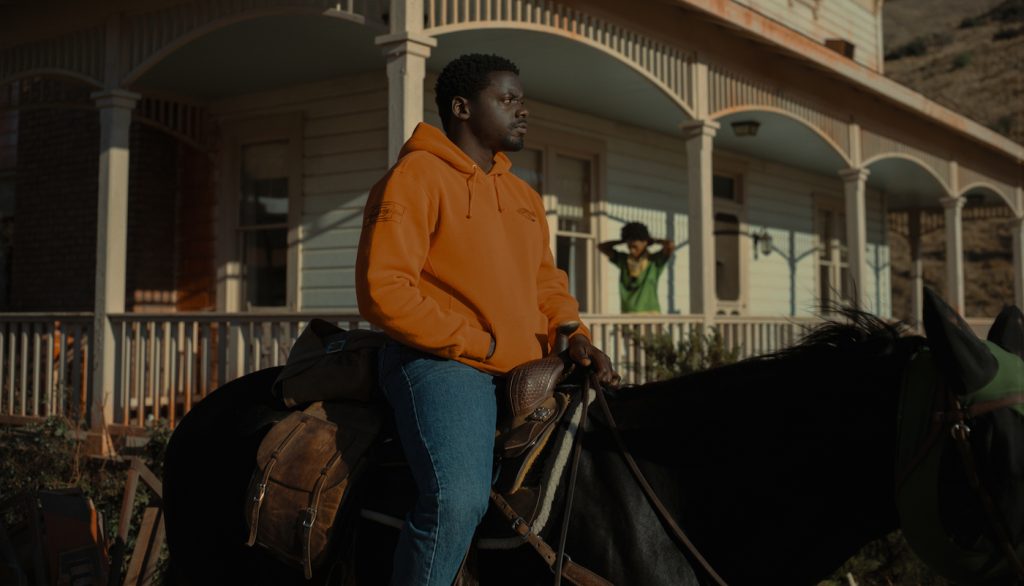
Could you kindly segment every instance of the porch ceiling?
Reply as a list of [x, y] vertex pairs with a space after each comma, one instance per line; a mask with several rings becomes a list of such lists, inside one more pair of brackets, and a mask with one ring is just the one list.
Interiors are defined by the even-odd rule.
[[[821, 136], [793, 118], [773, 112], [763, 111], [745, 111], [727, 115], [717, 119], [721, 126], [714, 139], [714, 149], [721, 149], [783, 164], [834, 178], [839, 182], [838, 171], [847, 166], [843, 158]], [[756, 136], [737, 137], [731, 124], [743, 121], [754, 121], [760, 123]]]
[[885, 192], [888, 210], [898, 210], [916, 208], [941, 208], [940, 200], [946, 196], [946, 190], [937, 178], [918, 165], [904, 159], [894, 158], [877, 161], [868, 166], [870, 173], [867, 182], [868, 186]]
[[363, 71], [378, 70], [384, 75], [385, 60], [379, 48], [374, 45], [374, 38], [380, 31], [338, 17], [303, 15], [278, 15], [247, 20], [215, 30], [188, 43], [165, 58], [140, 77], [136, 89], [168, 92], [200, 99], [213, 99], [266, 90], [293, 84], [311, 82]]
[[520, 69], [527, 100], [535, 99], [561, 107], [682, 137], [679, 125], [690, 117], [649, 80], [622, 62], [601, 51], [578, 42], [542, 32], [502, 29], [487, 29], [449, 33], [440, 36], [427, 65], [430, 70], [439, 72], [448, 61], [466, 53], [494, 53], [511, 59]]

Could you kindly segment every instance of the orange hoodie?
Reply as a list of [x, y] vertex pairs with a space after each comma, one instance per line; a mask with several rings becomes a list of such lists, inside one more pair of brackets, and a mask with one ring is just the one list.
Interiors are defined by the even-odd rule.
[[[454, 359], [490, 373], [502, 374], [521, 363], [544, 356], [553, 339], [556, 324], [579, 319], [578, 304], [568, 292], [566, 274], [555, 266], [549, 247], [549, 232], [541, 198], [530, 186], [510, 172], [509, 158], [501, 152], [495, 156], [493, 168], [486, 174], [438, 128], [421, 123], [402, 149], [397, 164], [372, 188], [366, 206], [356, 265], [356, 284], [359, 313], [399, 342], [447, 358]], [[486, 360], [492, 334], [496, 343], [493, 356]]]

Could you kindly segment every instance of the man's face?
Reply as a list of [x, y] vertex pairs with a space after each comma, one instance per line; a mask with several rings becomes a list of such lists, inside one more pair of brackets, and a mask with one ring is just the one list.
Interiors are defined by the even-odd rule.
[[469, 103], [471, 107], [469, 121], [470, 128], [483, 145], [494, 151], [518, 151], [522, 149], [527, 128], [527, 118], [529, 114], [524, 105], [524, 98], [522, 86], [518, 76], [511, 72], [492, 72], [490, 76], [491, 84]]
[[645, 251], [649, 243], [645, 240], [628, 240], [627, 244], [630, 254], [635, 258], [639, 258]]

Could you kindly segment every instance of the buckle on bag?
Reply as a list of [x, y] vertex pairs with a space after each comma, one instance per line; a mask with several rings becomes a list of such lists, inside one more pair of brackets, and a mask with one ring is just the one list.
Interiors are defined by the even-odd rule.
[[343, 332], [328, 337], [325, 341], [324, 351], [326, 354], [330, 354], [343, 351], [347, 343], [347, 335]]
[[264, 499], [266, 493], [267, 487], [267, 483], [263, 482], [257, 484], [257, 493], [253, 497], [253, 502], [257, 504], [261, 503]]
[[303, 527], [307, 529], [307, 530], [312, 528], [314, 524], [315, 520], [317, 516], [317, 508], [306, 508], [306, 516], [303, 522]]

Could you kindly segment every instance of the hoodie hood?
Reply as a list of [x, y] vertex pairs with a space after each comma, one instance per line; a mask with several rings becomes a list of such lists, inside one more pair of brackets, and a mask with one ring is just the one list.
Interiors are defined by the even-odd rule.
[[[475, 171], [479, 169], [478, 165], [460, 148], [447, 137], [443, 131], [431, 125], [422, 122], [417, 125], [412, 135], [400, 151], [399, 159], [414, 151], [425, 151], [441, 159], [460, 172], [467, 175], [473, 175]], [[510, 172], [511, 162], [503, 152], [499, 152], [494, 156], [492, 169], [486, 175], [500, 175]]]

